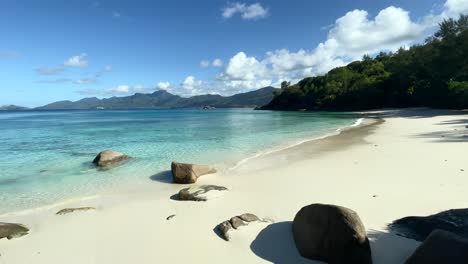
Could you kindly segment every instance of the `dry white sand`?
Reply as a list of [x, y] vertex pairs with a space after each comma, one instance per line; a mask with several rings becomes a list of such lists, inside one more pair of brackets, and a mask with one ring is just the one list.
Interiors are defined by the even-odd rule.
[[[374, 263], [402, 263], [420, 243], [388, 233], [387, 224], [399, 218], [411, 215], [426, 215], [453, 208], [467, 207], [468, 195], [468, 113], [419, 109], [399, 111], [384, 111], [384, 122], [378, 125], [366, 126], [346, 131], [340, 135], [304, 144], [252, 160], [231, 171], [202, 177], [197, 184], [216, 184], [231, 188], [226, 195], [207, 202], [176, 201], [169, 198], [185, 186], [170, 184], [164, 174], [154, 177], [157, 181], [149, 181], [148, 185], [158, 191], [87, 200], [19, 215], [1, 215], [0, 222], [17, 222], [26, 224], [32, 229], [29, 235], [11, 240], [0, 240], [0, 264], [113, 263], [318, 263], [301, 258], [295, 248], [291, 232], [291, 223], [296, 212], [303, 206], [313, 203], [329, 203], [349, 207], [358, 213], [367, 228], [371, 242]], [[253, 224], [235, 231], [230, 243], [223, 240], [213, 231], [217, 224], [243, 212], [249, 212], [274, 220], [274, 224]], [[75, 206], [97, 206], [95, 212], [78, 212], [62, 216], [55, 215], [56, 210]], [[173, 214], [177, 215], [168, 221], [166, 217]]]

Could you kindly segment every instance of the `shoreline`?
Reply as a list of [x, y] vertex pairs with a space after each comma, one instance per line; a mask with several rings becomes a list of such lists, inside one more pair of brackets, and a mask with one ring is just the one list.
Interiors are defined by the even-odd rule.
[[303, 144], [316, 141], [323, 140], [330, 137], [336, 136], [340, 134], [348, 129], [357, 128], [362, 124], [365, 119], [366, 118], [362, 117], [358, 118], [354, 124], [336, 129], [334, 132], [330, 132], [320, 136], [309, 138], [303, 139], [299, 139], [293, 142], [290, 142], [285, 144], [281, 144], [275, 147], [261, 151], [241, 160], [237, 161], [234, 166], [227, 168], [227, 170], [234, 170], [244, 164], [266, 155], [274, 154], [275, 153], [284, 151], [288, 149], [294, 148]]
[[[403, 263], [421, 242], [394, 235], [386, 226], [394, 220], [411, 215], [427, 215], [454, 208], [466, 207], [468, 183], [465, 152], [468, 145], [468, 112], [434, 111], [423, 109], [409, 109], [404, 111], [369, 112], [361, 125], [343, 130], [340, 134], [323, 139], [308, 142], [254, 159], [225, 174], [214, 174], [201, 177], [195, 185], [212, 184], [228, 187], [229, 191], [224, 196], [205, 202], [182, 202], [169, 198], [187, 186], [161, 182], [147, 184], [150, 189], [162, 183], [163, 188], [123, 199], [113, 204], [104, 203], [117, 197], [104, 197], [84, 202], [76, 205], [97, 207], [95, 212], [74, 213], [66, 216], [56, 216], [55, 212], [65, 207], [47, 209], [40, 213], [17, 216], [0, 216], [0, 221], [23, 223], [32, 229], [29, 235], [9, 241], [0, 239], [0, 262], [49, 264], [58, 263], [122, 263], [186, 262], [205, 263], [221, 258], [227, 263], [319, 263], [302, 259], [297, 253], [290, 230], [291, 221], [300, 208], [312, 203], [336, 204], [350, 208], [357, 212], [366, 227], [371, 244], [374, 263], [379, 264]], [[253, 213], [263, 218], [272, 219], [274, 223], [266, 223], [240, 228], [229, 243], [223, 240], [212, 230], [222, 221], [246, 212]], [[169, 221], [165, 218], [170, 215], [177, 215]]]
[[[280, 153], [285, 150], [292, 149], [306, 143], [318, 141], [339, 135], [344, 131], [351, 129], [358, 129], [366, 118], [363, 114], [362, 117], [358, 118], [354, 123], [348, 126], [341, 127], [332, 132], [327, 133], [321, 136], [309, 138], [293, 140], [264, 150], [260, 150], [258, 153], [254, 153], [250, 156], [236, 161], [230, 161], [226, 160], [225, 162], [235, 164], [218, 171], [217, 176], [222, 176], [234, 171], [239, 167], [247, 163], [256, 161], [256, 159], [276, 153]], [[109, 197], [118, 197], [124, 195], [131, 195], [141, 191], [148, 192], [148, 188], [137, 190], [141, 183], [130, 189], [122, 188], [115, 188], [105, 189], [98, 193], [92, 195], [72, 197], [52, 203], [30, 208], [19, 210], [15, 210], [8, 212], [0, 213], [0, 217], [7, 217], [33, 214], [57, 208], [61, 206], [66, 206], [75, 204], [79, 204], [86, 201], [93, 200], [97, 201], [102, 198]], [[164, 170], [162, 171], [155, 172], [156, 175], [165, 172]]]

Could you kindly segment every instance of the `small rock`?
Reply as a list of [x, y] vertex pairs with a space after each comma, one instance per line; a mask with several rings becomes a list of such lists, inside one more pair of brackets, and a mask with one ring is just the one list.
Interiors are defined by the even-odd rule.
[[96, 210], [96, 208], [92, 207], [80, 207], [78, 208], [66, 208], [61, 210], [56, 213], [58, 215], [63, 215], [75, 212], [86, 211]]
[[262, 221], [255, 215], [250, 213], [246, 213], [241, 215], [240, 214], [239, 218], [247, 222]]
[[192, 186], [188, 188], [185, 188], [179, 191], [178, 195], [178, 199], [180, 200], [201, 201], [205, 201], [222, 196], [228, 190], [226, 187], [213, 185], [202, 185], [198, 186]]
[[242, 220], [242, 219], [237, 216], [236, 217], [232, 217], [230, 220], [230, 222], [233, 228], [236, 229], [241, 226], [244, 226], [248, 224]]
[[97, 155], [93, 161], [94, 164], [99, 167], [108, 167], [114, 165], [116, 165], [121, 162], [130, 158], [126, 155], [122, 153], [110, 150], [106, 150], [101, 152]]
[[230, 219], [230, 220], [222, 222], [222, 223], [217, 226], [217, 228], [221, 233], [223, 237], [228, 242], [231, 238], [231, 233], [234, 229], [238, 229], [239, 227], [248, 225], [253, 222], [266, 222], [255, 215], [250, 213], [246, 213], [239, 216], [235, 216]]
[[378, 195], [373, 195], [372, 197], [376, 198], [377, 196]]
[[168, 220], [169, 220], [175, 217], [177, 215], [173, 214], [171, 215], [170, 215], [165, 219]]
[[230, 222], [231, 221], [225, 221], [218, 225], [218, 229], [221, 233], [226, 241], [229, 241], [231, 238], [231, 233], [233, 228]]
[[461, 169], [459, 170], [463, 172], [464, 170], [465, 169]]
[[200, 176], [208, 174], [215, 173], [217, 170], [206, 165], [187, 164], [185, 163], [172, 162], [171, 169], [173, 177], [173, 182], [183, 184], [188, 184], [195, 183]]
[[26, 226], [20, 224], [10, 223], [1, 223], [0, 221], [0, 239], [4, 238], [11, 239], [21, 237], [28, 234], [29, 230]]

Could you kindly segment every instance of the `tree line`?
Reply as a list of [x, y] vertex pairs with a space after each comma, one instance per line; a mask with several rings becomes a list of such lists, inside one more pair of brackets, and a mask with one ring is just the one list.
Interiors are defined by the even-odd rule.
[[302, 109], [311, 110], [360, 110], [390, 107], [423, 107], [462, 109], [468, 108], [468, 15], [462, 15], [457, 19], [447, 19], [440, 23], [438, 31], [426, 40], [424, 44], [412, 46], [409, 50], [401, 48], [396, 52], [382, 52], [373, 58], [365, 55], [362, 60], [353, 62], [346, 66], [333, 69], [323, 76], [306, 78], [294, 85], [284, 81], [280, 90], [275, 92], [273, 100], [260, 109], [281, 110], [298, 110]]

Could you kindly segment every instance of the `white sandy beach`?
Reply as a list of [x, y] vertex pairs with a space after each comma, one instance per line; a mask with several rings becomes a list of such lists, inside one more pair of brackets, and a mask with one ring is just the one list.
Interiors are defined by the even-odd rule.
[[[148, 179], [148, 188], [154, 187], [155, 191], [85, 200], [25, 214], [1, 215], [0, 222], [13, 222], [26, 224], [31, 230], [29, 235], [12, 240], [0, 239], [0, 264], [113, 263], [318, 263], [300, 257], [292, 239], [291, 222], [299, 208], [312, 203], [328, 203], [349, 207], [358, 213], [367, 228], [371, 242], [374, 264], [403, 263], [420, 243], [389, 233], [386, 225], [399, 218], [412, 215], [426, 215], [449, 209], [468, 207], [468, 112], [411, 109], [396, 111], [383, 111], [383, 122], [376, 123], [369, 117], [361, 126], [322, 140], [313, 141], [253, 159], [230, 171], [201, 177], [197, 184], [212, 184], [226, 186], [231, 190], [225, 195], [207, 202], [177, 201], [169, 198], [186, 186], [169, 183], [165, 174], [154, 177], [156, 181]], [[232, 241], [226, 242], [213, 231], [219, 223], [232, 217], [247, 212], [273, 220], [272, 224], [253, 224], [234, 232]], [[91, 212], [78, 212], [62, 216], [54, 215], [59, 209], [76, 206], [95, 206], [98, 210]], [[169, 221], [165, 218], [173, 214], [177, 215]]]

